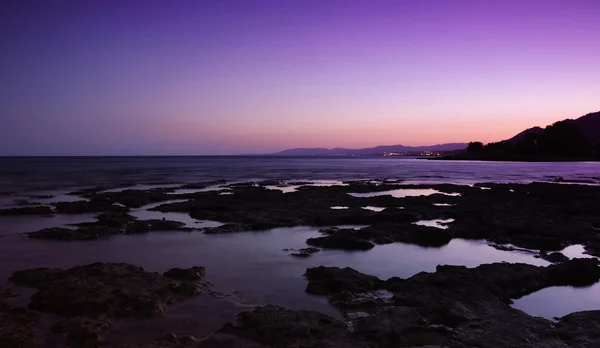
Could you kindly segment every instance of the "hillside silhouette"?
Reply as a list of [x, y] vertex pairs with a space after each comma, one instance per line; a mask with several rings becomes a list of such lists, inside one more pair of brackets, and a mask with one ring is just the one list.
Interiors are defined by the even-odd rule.
[[451, 159], [499, 160], [545, 161], [554, 160], [600, 160], [600, 112], [593, 112], [576, 119], [568, 119], [556, 122], [544, 128], [536, 127], [528, 129], [507, 140], [486, 144], [479, 142], [473, 142], [469, 143], [465, 152], [451, 157]]

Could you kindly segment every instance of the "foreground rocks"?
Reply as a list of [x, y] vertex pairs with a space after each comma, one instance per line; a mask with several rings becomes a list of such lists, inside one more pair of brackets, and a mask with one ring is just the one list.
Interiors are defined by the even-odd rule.
[[[347, 321], [343, 322], [316, 312], [306, 311], [294, 311], [270, 305], [239, 314], [235, 323], [227, 325], [200, 344], [200, 348], [229, 347], [413, 347], [419, 346], [438, 347], [545, 347], [552, 348], [581, 347], [590, 348], [600, 346], [600, 311], [593, 311], [574, 313], [561, 318], [555, 323], [545, 319], [533, 317], [510, 306], [511, 300], [549, 286], [590, 284], [600, 280], [600, 267], [596, 259], [577, 259], [557, 265], [543, 267], [521, 264], [496, 263], [472, 268], [457, 266], [438, 266], [436, 273], [423, 272], [407, 279], [394, 278], [383, 280], [358, 272], [350, 268], [324, 267], [309, 268], [305, 274], [309, 281], [307, 292], [328, 296], [332, 304], [342, 310]], [[363, 300], [379, 292], [392, 294], [391, 298]]]
[[6, 301], [13, 295], [8, 289], [0, 288], [0, 347], [13, 348], [31, 348], [38, 347], [42, 339], [40, 333], [37, 328], [38, 320], [38, 316], [34, 313], [23, 308], [11, 307]]
[[84, 266], [79, 266], [66, 270], [42, 268], [15, 272], [10, 279], [13, 283], [37, 288], [37, 292], [31, 297], [30, 308], [63, 316], [95, 318], [106, 317], [113, 318], [158, 316], [172, 303], [196, 296], [205, 288], [206, 284], [197, 270], [190, 271], [196, 277], [185, 276], [172, 277], [173, 273], [178, 274], [187, 274], [184, 270], [166, 272], [169, 277], [156, 273], [146, 272], [140, 267], [122, 263], [95, 263]]
[[234, 325], [227, 325], [221, 329], [217, 333], [200, 344], [198, 348], [206, 348], [229, 347], [234, 348], [249, 347], [279, 347], [283, 348], [302, 347], [316, 347], [331, 348], [335, 347], [362, 348], [370, 347], [366, 342], [356, 338], [347, 328], [345, 323], [323, 314], [311, 311], [293, 311], [279, 306], [267, 305], [256, 309], [250, 312], [243, 312], [238, 315]]

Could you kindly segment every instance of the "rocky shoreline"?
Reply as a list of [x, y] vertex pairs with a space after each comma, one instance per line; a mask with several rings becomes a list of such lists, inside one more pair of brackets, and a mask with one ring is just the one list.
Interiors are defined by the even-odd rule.
[[[19, 347], [294, 347], [596, 347], [600, 345], [600, 311], [575, 312], [553, 321], [531, 316], [510, 306], [513, 300], [551, 286], [588, 286], [600, 281], [600, 265], [595, 258], [570, 260], [558, 251], [570, 245], [581, 244], [589, 255], [600, 256], [600, 187], [543, 183], [522, 184], [432, 185], [406, 185], [394, 180], [346, 181], [340, 185], [319, 187], [308, 184], [274, 181], [227, 185], [223, 182], [187, 184], [181, 187], [115, 191], [105, 186], [73, 192], [83, 200], [43, 204], [20, 202], [18, 206], [0, 210], [0, 215], [20, 215], [41, 216], [64, 214], [98, 213], [96, 220], [65, 227], [53, 227], [27, 233], [28, 238], [61, 241], [93, 241], [119, 235], [179, 231], [210, 234], [256, 231], [304, 225], [321, 227], [321, 236], [307, 239], [305, 248], [289, 251], [291, 256], [303, 258], [332, 249], [351, 251], [376, 249], [378, 245], [398, 242], [433, 248], [446, 245], [454, 238], [484, 240], [501, 250], [526, 249], [555, 264], [545, 267], [522, 264], [494, 263], [472, 268], [460, 266], [440, 266], [432, 273], [422, 272], [405, 279], [395, 277], [384, 280], [348, 268], [314, 267], [306, 269], [307, 293], [324, 297], [343, 314], [343, 321], [315, 311], [293, 310], [274, 305], [265, 305], [239, 314], [234, 321], [207, 337], [195, 337], [179, 332], [147, 341], [126, 345], [104, 339], [114, 323], [127, 318], [160, 317], [170, 305], [210, 292], [203, 267], [175, 268], [161, 274], [148, 272], [137, 266], [123, 263], [96, 263], [65, 269], [28, 269], [14, 272], [7, 287], [0, 290], [0, 347]], [[151, 204], [154, 212], [185, 213], [195, 219], [222, 222], [220, 227], [197, 228], [165, 219], [138, 219], [133, 212]], [[34, 290], [26, 308], [11, 301], [15, 294]], [[440, 228], [415, 224], [425, 220], [447, 220]], [[355, 228], [331, 227], [342, 225], [359, 225]]]

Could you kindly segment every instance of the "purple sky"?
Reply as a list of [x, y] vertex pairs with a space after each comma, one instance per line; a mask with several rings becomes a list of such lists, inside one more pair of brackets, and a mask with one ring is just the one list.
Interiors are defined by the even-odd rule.
[[48, 1], [6, 0], [0, 4], [1, 53], [0, 64], [0, 155], [49, 155], [222, 154], [270, 152], [292, 147], [363, 147], [394, 144], [417, 145], [478, 140], [486, 142], [505, 139], [526, 128], [600, 110], [600, 0], [491, 1], [468, 0], [322, 1], [302, 0], [244, 1], [99, 1]]

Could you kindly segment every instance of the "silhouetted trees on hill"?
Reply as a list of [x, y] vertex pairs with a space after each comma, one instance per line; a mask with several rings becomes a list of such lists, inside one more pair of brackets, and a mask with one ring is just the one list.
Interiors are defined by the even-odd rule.
[[466, 150], [468, 155], [484, 159], [529, 159], [533, 160], [537, 159], [554, 158], [586, 158], [592, 156], [600, 157], [600, 144], [589, 144], [579, 126], [572, 120], [563, 120], [555, 123], [545, 128], [543, 132], [533, 133], [535, 132], [527, 133], [516, 140], [507, 140], [484, 145], [480, 142], [470, 142]]

